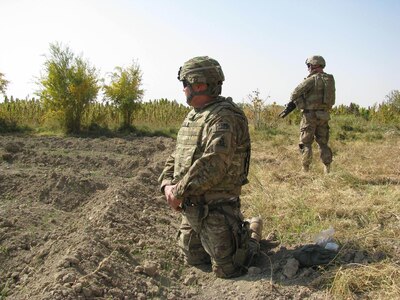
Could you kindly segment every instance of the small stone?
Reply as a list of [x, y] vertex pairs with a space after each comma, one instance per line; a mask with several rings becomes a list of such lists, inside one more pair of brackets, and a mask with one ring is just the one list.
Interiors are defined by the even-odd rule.
[[66, 274], [66, 275], [62, 277], [62, 282], [67, 283], [71, 283], [75, 281], [76, 279], [76, 275], [73, 273], [70, 273]]
[[136, 266], [134, 270], [134, 273], [143, 273], [144, 270], [143, 266], [142, 266], [138, 265], [140, 266]]
[[79, 259], [75, 257], [71, 256], [67, 257], [64, 259], [67, 261], [72, 265], [78, 265], [79, 263]]
[[91, 289], [93, 295], [97, 297], [102, 297], [104, 293], [104, 291], [101, 287], [97, 286], [92, 286]]
[[177, 299], [176, 295], [172, 293], [168, 293], [167, 298], [167, 300], [177, 300]]
[[18, 281], [19, 277], [19, 273], [18, 272], [14, 272], [11, 274], [11, 278], [15, 281]]
[[190, 285], [194, 283], [195, 283], [196, 279], [197, 278], [193, 275], [187, 275], [189, 276], [185, 277], [183, 283], [186, 285]]
[[87, 298], [93, 297], [92, 296], [92, 292], [89, 288], [85, 287], [83, 287], [82, 290], [83, 295]]
[[145, 294], [141, 293], [138, 293], [137, 295], [137, 299], [139, 300], [143, 300], [147, 299]]
[[172, 269], [170, 272], [170, 276], [173, 278], [178, 278], [180, 277], [179, 273], [176, 269]]
[[146, 262], [143, 267], [144, 269], [144, 273], [151, 277], [155, 276], [158, 272], [158, 266], [154, 263], [150, 262]]
[[78, 282], [80, 283], [78, 283], [73, 286], [74, 291], [77, 293], [83, 292], [82, 291], [83, 286], [82, 283]]

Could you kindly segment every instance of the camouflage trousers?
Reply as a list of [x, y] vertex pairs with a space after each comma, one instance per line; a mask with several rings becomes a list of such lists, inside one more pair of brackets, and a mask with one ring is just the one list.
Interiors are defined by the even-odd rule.
[[[249, 232], [243, 234], [243, 218], [238, 205], [225, 205], [214, 208], [206, 206], [186, 206], [182, 215], [182, 219], [179, 231], [179, 235], [178, 244], [184, 257], [186, 263], [190, 265], [196, 265], [212, 263], [212, 268], [217, 277], [226, 278], [236, 277], [242, 275], [246, 269], [253, 261], [259, 250], [259, 246], [257, 242], [249, 238]], [[245, 242], [245, 263], [240, 263], [235, 259], [238, 253], [239, 244]]]
[[310, 110], [303, 112], [300, 127], [300, 140], [299, 147], [302, 154], [302, 165], [305, 167], [309, 167], [312, 161], [312, 144], [315, 138], [320, 150], [320, 157], [322, 161], [325, 165], [331, 164], [332, 160], [332, 151], [328, 145], [329, 137], [329, 127], [328, 123], [330, 119], [329, 112], [321, 111]]

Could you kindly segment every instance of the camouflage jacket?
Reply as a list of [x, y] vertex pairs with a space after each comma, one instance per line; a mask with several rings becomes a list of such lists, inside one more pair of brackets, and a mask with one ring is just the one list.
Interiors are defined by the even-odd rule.
[[301, 83], [295, 88], [291, 96], [290, 100], [296, 104], [299, 109], [320, 110], [330, 110], [335, 103], [335, 81], [333, 75], [322, 72], [312, 73]]
[[213, 199], [240, 196], [241, 186], [247, 182], [247, 178], [250, 156], [250, 140], [247, 119], [242, 110], [229, 98], [218, 97], [215, 101], [209, 103], [201, 109], [193, 109], [186, 117], [178, 133], [175, 152], [167, 160], [164, 169], [159, 179], [162, 191], [165, 185], [177, 184], [174, 194], [179, 199], [189, 198], [204, 197], [206, 202], [213, 202]]

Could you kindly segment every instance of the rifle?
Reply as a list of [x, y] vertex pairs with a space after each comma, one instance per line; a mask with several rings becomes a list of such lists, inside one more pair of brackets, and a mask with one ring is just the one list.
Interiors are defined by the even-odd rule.
[[296, 104], [294, 102], [290, 102], [285, 105], [285, 109], [281, 112], [280, 112], [278, 116], [282, 118], [284, 118], [296, 108]]

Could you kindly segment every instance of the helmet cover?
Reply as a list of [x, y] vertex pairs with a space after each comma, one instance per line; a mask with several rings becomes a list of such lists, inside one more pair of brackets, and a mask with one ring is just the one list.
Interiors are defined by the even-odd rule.
[[311, 64], [309, 65], [316, 66], [321, 66], [323, 69], [326, 65], [326, 63], [323, 57], [318, 55], [315, 55], [308, 58], [307, 59], [305, 63], [307, 64], [305, 65]]
[[185, 62], [183, 66], [179, 69], [178, 76], [178, 80], [186, 82], [190, 84], [199, 83], [205, 83], [211, 85], [222, 85], [222, 83], [225, 79], [224, 74], [220, 65], [216, 60], [211, 58], [207, 56], [199, 56], [191, 59]]

